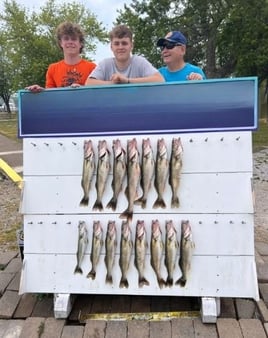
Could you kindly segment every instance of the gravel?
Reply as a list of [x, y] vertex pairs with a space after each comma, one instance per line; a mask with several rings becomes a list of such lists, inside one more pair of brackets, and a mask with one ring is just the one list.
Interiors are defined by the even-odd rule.
[[[0, 173], [0, 197], [1, 195], [0, 204], [1, 215], [0, 222], [0, 248], [1, 252], [17, 249], [17, 243], [16, 236], [14, 236], [14, 230], [20, 229], [23, 223], [23, 218], [19, 211], [20, 201], [20, 196], [21, 192], [17, 185], [4, 176]], [[253, 172], [253, 183], [255, 199], [255, 241], [258, 241], [268, 243], [268, 148], [264, 148], [263, 150], [253, 154], [254, 169]], [[12, 232], [14, 237], [8, 236], [8, 241], [6, 238], [6, 234]]]

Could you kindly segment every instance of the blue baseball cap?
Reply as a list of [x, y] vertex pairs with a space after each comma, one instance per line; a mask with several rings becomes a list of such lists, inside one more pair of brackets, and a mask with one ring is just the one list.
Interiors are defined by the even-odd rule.
[[187, 40], [185, 36], [179, 31], [172, 31], [174, 32], [170, 32], [164, 37], [166, 38], [161, 38], [157, 41], [157, 45], [158, 47], [163, 46], [166, 42], [170, 42], [170, 43], [186, 45], [187, 44]]

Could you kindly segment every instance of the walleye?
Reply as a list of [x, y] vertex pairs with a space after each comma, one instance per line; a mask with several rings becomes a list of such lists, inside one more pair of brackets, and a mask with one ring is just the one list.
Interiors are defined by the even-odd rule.
[[182, 165], [182, 160], [183, 148], [182, 146], [180, 137], [178, 138], [173, 138], [172, 143], [172, 148], [170, 162], [170, 168], [169, 183], [171, 186], [172, 192], [171, 207], [174, 208], [178, 208], [180, 204], [178, 196], [177, 197], [178, 190], [180, 183], [180, 176]]
[[181, 224], [181, 239], [180, 254], [179, 265], [181, 269], [182, 273], [182, 276], [177, 280], [176, 285], [185, 286], [186, 283], [188, 279], [191, 268], [191, 263], [193, 251], [195, 245], [192, 238], [192, 233], [190, 224], [188, 220], [186, 221], [182, 221]]
[[112, 269], [114, 264], [115, 258], [115, 254], [117, 243], [117, 233], [116, 228], [115, 221], [109, 221], [107, 227], [107, 231], [106, 235], [105, 246], [106, 250], [105, 259], [104, 259], [107, 271], [106, 278], [106, 283], [112, 284], [113, 282], [112, 273]]
[[139, 287], [143, 287], [145, 285], [149, 285], [149, 284], [148, 280], [144, 277], [145, 263], [146, 251], [148, 247], [147, 236], [144, 221], [139, 221], [138, 219], [136, 226], [135, 248], [135, 258], [134, 262], [136, 269], [137, 267], [139, 278], [138, 276], [138, 281]]
[[107, 208], [111, 208], [112, 210], [116, 210], [118, 196], [122, 188], [123, 181], [125, 177], [126, 173], [126, 151], [122, 148], [121, 143], [119, 139], [113, 141], [114, 165], [113, 163], [113, 179], [112, 184], [113, 192], [113, 196], [109, 203], [107, 204]]
[[152, 227], [151, 234], [151, 265], [155, 271], [159, 287], [162, 289], [166, 284], [164, 280], [161, 275], [161, 262], [163, 254], [164, 248], [164, 244], [162, 238], [162, 233], [160, 227], [159, 221], [157, 220], [153, 220], [152, 222], [151, 229]]
[[122, 221], [121, 232], [120, 253], [119, 264], [122, 274], [119, 286], [121, 288], [125, 287], [128, 288], [129, 284], [127, 278], [127, 272], [129, 268], [130, 260], [133, 246], [131, 229], [127, 221]]
[[99, 259], [101, 250], [103, 243], [103, 230], [100, 221], [94, 221], [93, 224], [92, 244], [90, 259], [92, 264], [92, 267], [90, 271], [87, 276], [87, 278], [90, 278], [94, 280], [96, 276], [96, 269]]
[[137, 142], [135, 138], [133, 139], [128, 141], [127, 148], [127, 187], [125, 192], [128, 200], [128, 206], [126, 210], [119, 216], [121, 217], [119, 218], [126, 219], [131, 222], [133, 215], [133, 208], [135, 199], [136, 199], [138, 187], [139, 186], [141, 169], [140, 168], [139, 157], [139, 153], [137, 147]]
[[107, 144], [105, 140], [100, 140], [98, 144], [98, 160], [97, 175], [96, 182], [97, 198], [93, 207], [93, 210], [97, 210], [101, 211], [103, 210], [102, 199], [106, 184], [107, 181], [110, 168], [110, 153], [107, 147]]
[[141, 176], [141, 185], [143, 190], [143, 194], [139, 199], [135, 201], [135, 204], [141, 204], [142, 208], [146, 208], [147, 198], [149, 191], [150, 190], [153, 177], [154, 176], [155, 164], [152, 147], [151, 148], [150, 140], [148, 137], [147, 139], [143, 139], [142, 144], [142, 155]]
[[166, 208], [166, 205], [163, 196], [169, 171], [169, 165], [167, 151], [166, 145], [164, 140], [163, 138], [158, 140], [157, 145], [156, 165], [155, 176], [155, 187], [157, 191], [158, 195], [158, 196], [153, 206], [153, 208], [159, 208], [157, 207]]
[[82, 261], [84, 257], [85, 251], [88, 244], [88, 235], [86, 225], [87, 224], [83, 221], [79, 221], [78, 228], [78, 238], [77, 257], [77, 264], [75, 268], [74, 273], [78, 273], [82, 274], [83, 272], [81, 266]]
[[81, 185], [83, 189], [84, 195], [81, 201], [80, 202], [80, 206], [87, 206], [89, 202], [89, 193], [93, 176], [93, 175], [95, 168], [95, 156], [93, 148], [92, 141], [90, 140], [85, 140], [84, 143], [84, 154], [83, 169], [82, 176]]
[[175, 267], [175, 263], [177, 254], [177, 251], [179, 246], [177, 238], [177, 232], [173, 224], [173, 220], [168, 220], [170, 221], [166, 221], [166, 229], [165, 250], [165, 263], [167, 270], [168, 274], [167, 278], [166, 283], [169, 287], [173, 285], [173, 275]]

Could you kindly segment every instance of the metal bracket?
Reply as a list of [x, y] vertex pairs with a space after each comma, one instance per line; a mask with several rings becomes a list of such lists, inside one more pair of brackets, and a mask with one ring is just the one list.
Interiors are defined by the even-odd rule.
[[210, 297], [202, 297], [201, 300], [201, 312], [202, 322], [205, 323], [216, 323], [217, 319], [217, 318], [220, 314], [220, 298]]

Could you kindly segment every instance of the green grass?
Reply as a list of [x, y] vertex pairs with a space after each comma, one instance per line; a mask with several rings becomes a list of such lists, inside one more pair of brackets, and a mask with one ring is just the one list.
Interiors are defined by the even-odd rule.
[[[253, 151], [256, 152], [264, 148], [264, 147], [268, 147], [268, 124], [266, 120], [262, 119], [263, 120], [259, 120], [259, 125], [258, 130], [253, 132]], [[12, 118], [0, 119], [0, 134], [4, 135], [12, 139], [22, 141], [16, 136], [18, 135], [17, 130], [17, 117], [13, 115]]]

